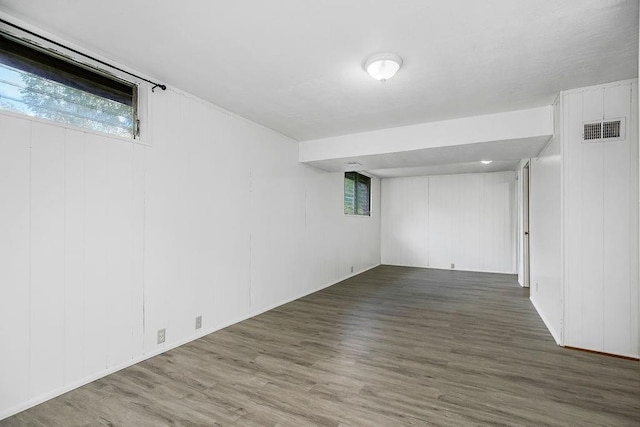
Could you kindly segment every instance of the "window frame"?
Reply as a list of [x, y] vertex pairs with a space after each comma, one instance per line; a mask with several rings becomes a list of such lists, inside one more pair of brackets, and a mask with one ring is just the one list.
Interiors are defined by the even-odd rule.
[[[367, 218], [371, 218], [372, 214], [372, 177], [357, 171], [345, 171], [343, 178], [343, 211], [345, 216], [354, 217]], [[367, 198], [369, 207], [368, 205], [367, 213], [359, 214], [358, 211], [358, 187], [359, 177], [366, 178], [368, 196]], [[353, 174], [354, 188], [354, 213], [347, 213], [346, 210], [345, 197], [346, 195], [344, 191], [346, 182], [349, 174]]]
[[[20, 43], [30, 48], [51, 56], [112, 80], [131, 86], [132, 90], [132, 105], [133, 133], [131, 137], [101, 131], [68, 123], [61, 122], [6, 109], [0, 109], [0, 114], [91, 134], [103, 137], [116, 139], [122, 141], [150, 146], [151, 142], [150, 129], [146, 125], [149, 121], [148, 89], [141, 80], [121, 72], [108, 70], [107, 67], [89, 59], [43, 40], [35, 40], [26, 33], [0, 24], [0, 37], [5, 37], [12, 41]], [[86, 52], [86, 49], [81, 49], [70, 43], [47, 34], [53, 41], [63, 43], [81, 52]], [[98, 56], [99, 60], [104, 59]]]

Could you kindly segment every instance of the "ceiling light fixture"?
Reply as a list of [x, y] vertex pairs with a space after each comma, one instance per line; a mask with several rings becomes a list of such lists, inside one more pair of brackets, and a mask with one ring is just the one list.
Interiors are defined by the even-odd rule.
[[492, 160], [482, 160], [481, 163], [485, 165], [488, 165], [492, 163]]
[[402, 59], [399, 55], [392, 53], [381, 53], [372, 55], [365, 60], [363, 67], [368, 74], [375, 79], [384, 82], [394, 76], [401, 67], [403, 63]]

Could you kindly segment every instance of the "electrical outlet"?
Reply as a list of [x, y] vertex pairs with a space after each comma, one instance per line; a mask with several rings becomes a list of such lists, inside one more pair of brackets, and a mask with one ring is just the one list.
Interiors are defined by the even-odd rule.
[[351, 266], [350, 270], [353, 274], [354, 269], [354, 268], [355, 267]]
[[196, 329], [200, 329], [202, 326], [202, 316], [200, 315], [195, 318], [195, 327]]
[[451, 263], [451, 269], [454, 269], [455, 267], [455, 263]]
[[157, 343], [160, 344], [164, 343], [166, 338], [166, 329], [164, 328], [159, 330], [158, 329], [157, 338]]

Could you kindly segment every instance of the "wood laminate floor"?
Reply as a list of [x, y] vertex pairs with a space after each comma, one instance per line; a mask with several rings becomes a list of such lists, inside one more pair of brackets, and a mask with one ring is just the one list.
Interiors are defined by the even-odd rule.
[[530, 303], [527, 290], [516, 285], [515, 276], [387, 266], [381, 266], [329, 288], [220, 331], [99, 380], [5, 420], [0, 425], [71, 426], [98, 425], [154, 426], [175, 425], [302, 426], [306, 425], [349, 426], [443, 425], [452, 426], [492, 424], [515, 425], [573, 425], [640, 426], [640, 363], [557, 347]]

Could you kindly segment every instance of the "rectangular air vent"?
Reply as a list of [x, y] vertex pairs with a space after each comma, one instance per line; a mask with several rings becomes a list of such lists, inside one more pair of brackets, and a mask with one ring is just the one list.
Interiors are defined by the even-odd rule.
[[598, 140], [602, 138], [602, 125], [601, 121], [596, 123], [588, 123], [584, 124], [583, 139], [586, 140]]
[[619, 118], [617, 119], [610, 119], [594, 122], [587, 122], [583, 124], [583, 141], [588, 142], [620, 141], [625, 139], [625, 118]]
[[602, 127], [602, 136], [604, 139], [613, 138], [620, 138], [621, 130], [621, 124], [620, 120], [613, 121], [603, 122]]

